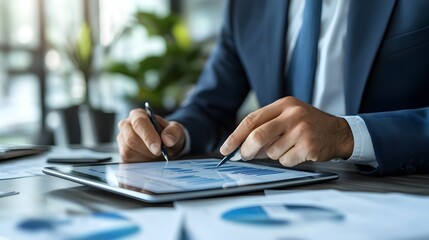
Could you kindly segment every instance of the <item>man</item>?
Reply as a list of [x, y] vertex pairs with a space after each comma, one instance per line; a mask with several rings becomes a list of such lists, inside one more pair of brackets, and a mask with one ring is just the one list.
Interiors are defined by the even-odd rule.
[[[229, 1], [222, 30], [217, 44], [194, 92], [185, 105], [166, 120], [158, 117], [164, 129], [160, 138], [150, 123], [147, 114], [141, 109], [133, 110], [128, 119], [119, 122], [120, 131], [117, 139], [122, 159], [127, 162], [159, 158], [161, 141], [166, 145], [171, 156], [186, 153], [203, 153], [215, 150], [222, 144], [220, 151], [225, 156], [241, 145], [242, 158], [267, 157], [278, 160], [285, 166], [293, 166], [305, 161], [325, 161], [338, 158], [354, 163], [365, 173], [384, 175], [429, 172], [429, 13], [429, 1], [383, 0], [325, 0], [253, 1]], [[236, 111], [252, 88], [255, 92], [262, 108], [248, 115], [234, 131]]]

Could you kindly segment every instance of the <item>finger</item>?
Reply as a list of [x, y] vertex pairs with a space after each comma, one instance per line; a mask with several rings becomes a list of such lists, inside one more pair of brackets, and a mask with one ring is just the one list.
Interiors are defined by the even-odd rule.
[[148, 160], [151, 158], [147, 157], [146, 157], [140, 153], [130, 148], [126, 145], [122, 135], [118, 135], [117, 138], [118, 145], [121, 158], [124, 162], [136, 162]]
[[168, 121], [163, 118], [159, 116], [156, 116], [157, 120], [159, 124], [162, 128], [163, 129], [161, 133], [161, 140], [164, 145], [168, 147], [171, 147], [175, 145], [180, 137], [181, 133], [181, 125], [178, 123], [174, 121]]
[[279, 160], [282, 165], [286, 167], [292, 167], [297, 165], [301, 163], [306, 161], [306, 155], [304, 150], [298, 146], [295, 146], [293, 147], [283, 155], [281, 156]]
[[162, 117], [157, 115], [155, 115], [157, 121], [163, 130], [169, 123], [169, 121], [168, 121]]
[[162, 141], [165, 145], [166, 146], [170, 148], [178, 144], [184, 140], [184, 132], [183, 128], [179, 123], [172, 121], [167, 124], [163, 131], [161, 135]]
[[296, 128], [290, 131], [287, 131], [282, 135], [268, 147], [266, 153], [268, 157], [274, 160], [278, 159], [293, 147], [298, 141], [302, 133], [299, 128]]
[[285, 127], [282, 119], [277, 118], [264, 124], [252, 131], [242, 144], [240, 148], [240, 152], [244, 160], [249, 160], [254, 158], [257, 154], [259, 152], [281, 136], [285, 132]]
[[266, 152], [266, 147], [265, 147], [259, 151], [254, 157], [253, 159], [265, 159], [269, 158]]
[[163, 130], [162, 129], [161, 136], [161, 142], [167, 147], [173, 147], [180, 139], [183, 134], [183, 126], [178, 123], [174, 121], [168, 121], [161, 117], [157, 115], [155, 116], [157, 120], [157, 121]]
[[140, 138], [153, 155], [160, 155], [160, 151], [161, 141], [160, 137], [152, 123], [151, 124], [150, 119], [146, 112], [142, 109], [136, 109], [131, 111], [129, 119], [133, 128], [135, 132]]
[[269, 158], [267, 154], [267, 149], [272, 143], [273, 142], [278, 139], [274, 139], [273, 141], [269, 143], [257, 153], [254, 157], [254, 159], [265, 159]]
[[221, 147], [220, 151], [223, 155], [227, 155], [237, 148], [247, 137], [254, 129], [276, 117], [281, 113], [281, 108], [276, 104], [270, 104], [256, 111], [251, 113], [244, 118], [239, 125], [234, 131], [227, 139]]
[[173, 121], [168, 121], [163, 118], [159, 116], [156, 116], [159, 123], [163, 129], [163, 130], [161, 134], [161, 140], [164, 145], [171, 150], [173, 156], [175, 155], [182, 150], [185, 143], [185, 130], [184, 126], [177, 122]]
[[120, 135], [122, 140], [122, 144], [125, 148], [129, 148], [136, 152], [141, 153], [139, 154], [147, 155], [151, 154], [142, 140], [135, 132], [129, 120], [124, 120], [119, 122], [119, 127], [120, 131], [119, 135]]

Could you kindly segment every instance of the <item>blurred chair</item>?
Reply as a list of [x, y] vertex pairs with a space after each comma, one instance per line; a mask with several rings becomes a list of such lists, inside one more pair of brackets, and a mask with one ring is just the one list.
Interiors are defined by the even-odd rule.
[[116, 114], [113, 112], [106, 112], [80, 105], [82, 106], [75, 106], [59, 109], [50, 110], [47, 120], [47, 124], [52, 131], [55, 145], [66, 146], [78, 144], [86, 146], [95, 146], [101, 144], [110, 143], [114, 141], [115, 125], [115, 120]]

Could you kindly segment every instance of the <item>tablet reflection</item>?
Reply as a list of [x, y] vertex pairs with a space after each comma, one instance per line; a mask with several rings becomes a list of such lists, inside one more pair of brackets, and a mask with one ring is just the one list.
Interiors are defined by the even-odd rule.
[[[115, 175], [116, 182], [118, 183], [118, 186], [124, 189], [132, 190], [133, 191], [142, 192], [142, 189], [138, 187], [135, 187], [130, 184], [132, 180], [130, 179], [128, 173], [130, 168], [127, 166], [132, 164], [119, 164], [119, 166], [115, 171], [117, 172]], [[167, 164], [169, 163], [167, 162], [166, 162]]]

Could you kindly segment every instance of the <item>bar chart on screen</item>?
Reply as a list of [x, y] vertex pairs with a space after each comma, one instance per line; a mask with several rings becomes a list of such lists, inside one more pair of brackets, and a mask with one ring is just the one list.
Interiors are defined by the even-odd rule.
[[[244, 162], [229, 162], [220, 168], [215, 168], [219, 161], [216, 159], [196, 159], [192, 160], [183, 160], [166, 162], [151, 162], [132, 164], [97, 166], [80, 170], [92, 175], [96, 171], [105, 176], [115, 176], [116, 181], [124, 185], [159, 193], [190, 191], [195, 191], [209, 189], [227, 188], [283, 180], [318, 175], [316, 173], [296, 171], [291, 169], [281, 168], [251, 164]], [[76, 170], [80, 171], [78, 167]]]

